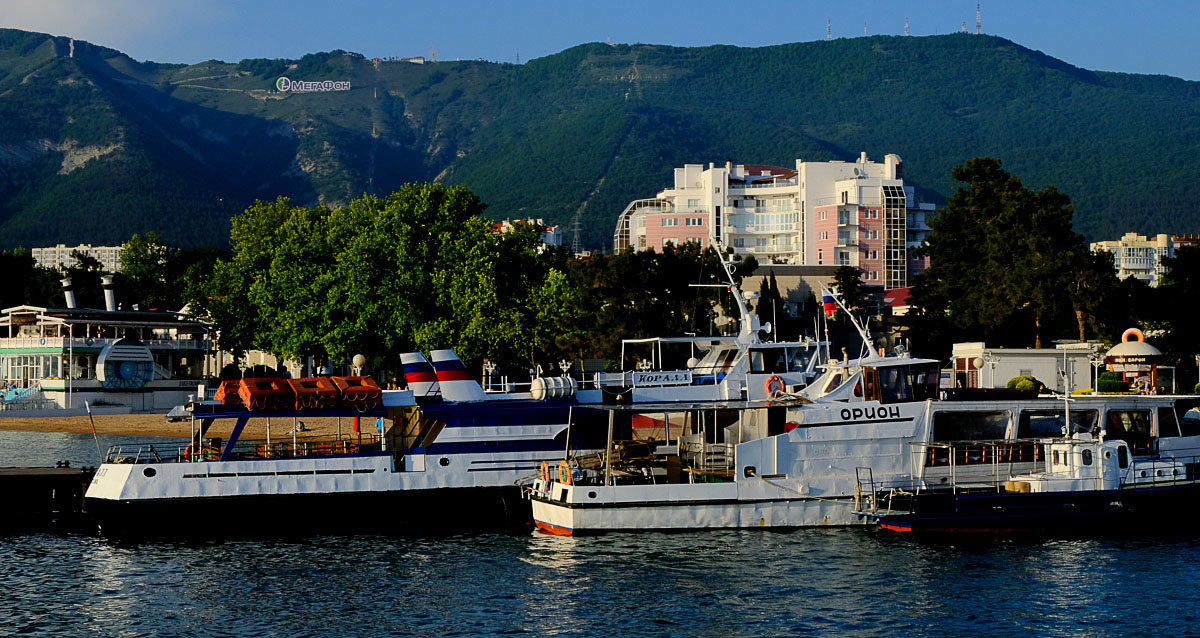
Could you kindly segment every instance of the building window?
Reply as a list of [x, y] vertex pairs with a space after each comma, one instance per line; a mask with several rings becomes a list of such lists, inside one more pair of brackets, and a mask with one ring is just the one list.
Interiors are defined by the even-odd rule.
[[664, 247], [668, 245], [669, 244], [676, 244], [678, 243], [676, 238], [663, 238], [662, 241], [662, 246]]
[[687, 205], [690, 209], [694, 209], [699, 207], [699, 199], [687, 199]]
[[761, 248], [767, 246], [767, 238], [760, 237], [755, 239], [755, 247]]
[[662, 218], [662, 227], [673, 227], [678, 225], [678, 218]]
[[736, 248], [744, 248], [744, 238], [737, 237], [733, 239], [733, 246]]

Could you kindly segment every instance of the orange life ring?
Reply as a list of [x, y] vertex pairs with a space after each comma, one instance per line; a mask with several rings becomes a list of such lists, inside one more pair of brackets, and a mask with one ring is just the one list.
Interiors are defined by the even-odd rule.
[[547, 461], [542, 461], [540, 469], [540, 476], [541, 480], [545, 482], [549, 482], [550, 478], [550, 472], [549, 467]]
[[785, 387], [783, 380], [777, 375], [772, 375], [766, 379], [764, 386], [765, 391], [769, 397], [777, 397], [783, 394]]
[[572, 485], [572, 480], [570, 468], [566, 460], [560, 462], [558, 470], [559, 470], [559, 483], [566, 485]]
[[1138, 342], [1145, 342], [1144, 334], [1139, 328], [1128, 328], [1122, 335], [1122, 342], [1128, 342], [1130, 336], [1135, 337]]

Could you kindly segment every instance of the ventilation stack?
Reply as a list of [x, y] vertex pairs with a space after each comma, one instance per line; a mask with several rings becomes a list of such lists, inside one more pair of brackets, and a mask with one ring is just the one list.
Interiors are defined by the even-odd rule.
[[112, 312], [116, 310], [115, 294], [112, 275], [103, 275], [101, 278], [102, 287], [105, 301], [106, 310]]
[[69, 277], [65, 277], [61, 279], [61, 281], [67, 309], [76, 309], [76, 302], [72, 285], [72, 279]]

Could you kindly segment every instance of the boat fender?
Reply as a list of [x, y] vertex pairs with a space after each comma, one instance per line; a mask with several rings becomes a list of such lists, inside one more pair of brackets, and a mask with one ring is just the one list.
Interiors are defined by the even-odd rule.
[[541, 464], [540, 471], [540, 477], [542, 481], [548, 483], [550, 480], [550, 472], [548, 462], [544, 460]]
[[774, 398], [783, 394], [784, 390], [784, 381], [777, 375], [772, 375], [765, 381], [764, 388], [768, 396]]
[[559, 470], [559, 482], [564, 485], [572, 485], [572, 478], [570, 468], [566, 460], [560, 462], [558, 470]]

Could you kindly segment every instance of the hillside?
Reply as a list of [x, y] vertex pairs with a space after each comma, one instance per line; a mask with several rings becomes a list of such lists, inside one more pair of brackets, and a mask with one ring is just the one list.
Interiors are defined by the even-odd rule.
[[[134, 61], [119, 52], [76, 40], [12, 30], [0, 31], [0, 248], [75, 242], [114, 243], [151, 228], [178, 244], [225, 243], [229, 217], [254, 200], [287, 195], [300, 202], [338, 204], [365, 192], [387, 193], [408, 180], [436, 180], [466, 184], [484, 198], [493, 217], [520, 216], [565, 223], [582, 210], [584, 247], [608, 248], [614, 219], [630, 199], [651, 196], [671, 183], [671, 168], [688, 162], [733, 161], [790, 166], [797, 156], [808, 160], [853, 159], [863, 149], [876, 159], [891, 151], [905, 158], [907, 178], [926, 200], [939, 201], [951, 190], [950, 167], [978, 154], [999, 157], [1032, 187], [1054, 184], [1073, 196], [1077, 229], [1090, 237], [1112, 237], [1124, 232], [1200, 232], [1200, 210], [1184, 197], [1183, 184], [1200, 166], [1200, 84], [1168, 77], [1091, 72], [992, 36], [872, 37], [756, 48], [586, 44], [517, 66], [476, 61], [416, 64], [336, 51], [295, 59], [168, 65]], [[284, 74], [293, 80], [349, 80], [351, 91], [282, 94], [274, 84]]]

